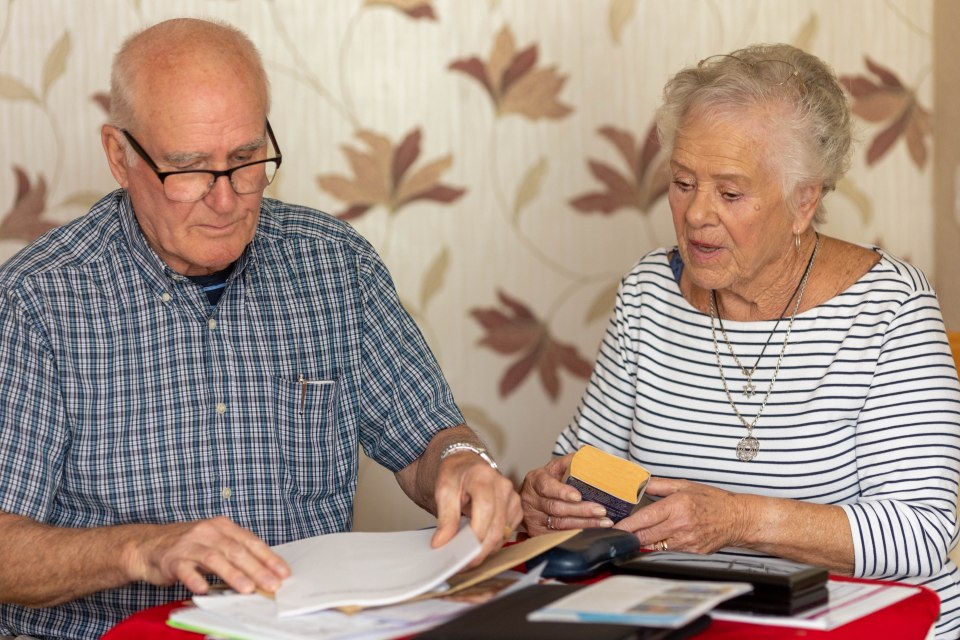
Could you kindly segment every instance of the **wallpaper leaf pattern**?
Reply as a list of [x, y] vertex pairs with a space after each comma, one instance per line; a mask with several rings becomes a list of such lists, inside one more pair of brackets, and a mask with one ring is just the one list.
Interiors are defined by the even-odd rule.
[[536, 200], [541, 191], [543, 180], [547, 172], [548, 166], [548, 160], [544, 157], [540, 157], [537, 162], [530, 166], [524, 175], [517, 189], [513, 211], [513, 218], [515, 222], [518, 219], [522, 211], [529, 205]]
[[840, 80], [853, 99], [852, 112], [867, 122], [887, 125], [872, 139], [866, 153], [867, 166], [872, 166], [887, 154], [899, 139], [904, 138], [911, 159], [918, 168], [924, 168], [928, 155], [926, 140], [932, 133], [930, 111], [920, 104], [914, 91], [903, 84], [895, 72], [866, 56], [865, 63], [870, 75], [863, 74], [842, 76]]
[[17, 79], [5, 74], [0, 74], [0, 97], [10, 100], [27, 100], [39, 104], [41, 101], [34, 91]]
[[500, 379], [499, 390], [501, 396], [506, 397], [513, 393], [524, 380], [536, 369], [541, 382], [549, 397], [554, 400], [559, 396], [560, 390], [559, 370], [562, 368], [581, 378], [588, 378], [592, 370], [591, 363], [580, 356], [576, 348], [558, 341], [552, 336], [546, 324], [536, 317], [527, 306], [500, 290], [497, 295], [505, 309], [491, 308], [478, 308], [471, 310], [471, 314], [487, 332], [479, 343], [502, 355], [519, 355]]
[[433, 298], [442, 288], [447, 274], [449, 270], [450, 262], [449, 252], [445, 246], [432, 262], [424, 277], [420, 300], [420, 310], [425, 309]]
[[14, 166], [13, 170], [16, 178], [16, 193], [12, 208], [4, 215], [0, 224], [0, 237], [21, 240], [25, 242], [29, 242], [57, 225], [53, 222], [41, 218], [46, 206], [47, 188], [43, 177], [39, 176], [33, 185], [26, 173], [20, 166]]
[[428, 162], [409, 175], [409, 171], [420, 155], [421, 130], [416, 127], [395, 147], [388, 137], [366, 130], [360, 130], [355, 135], [367, 146], [366, 151], [346, 144], [341, 146], [354, 174], [352, 178], [338, 174], [323, 174], [317, 177], [317, 184], [325, 191], [347, 205], [346, 209], [336, 215], [340, 218], [347, 220], [359, 217], [375, 206], [382, 205], [394, 214], [407, 204], [419, 200], [429, 200], [449, 204], [462, 196], [466, 190], [441, 183], [441, 176], [452, 167], [453, 159], [450, 154]]
[[64, 32], [62, 36], [58, 39], [49, 52], [44, 62], [42, 73], [42, 91], [43, 101], [46, 102], [48, 92], [53, 83], [62, 76], [66, 69], [66, 62], [70, 52], [71, 46], [71, 42], [69, 32]]
[[608, 24], [613, 42], [619, 44], [621, 39], [624, 28], [633, 16], [636, 6], [636, 0], [611, 0], [608, 13]]
[[436, 20], [437, 18], [431, 3], [429, 0], [364, 0], [364, 6], [383, 6], [395, 9], [413, 19], [423, 19]]
[[448, 65], [450, 69], [464, 73], [481, 84], [491, 99], [498, 115], [515, 114], [534, 120], [543, 118], [552, 119], [562, 118], [571, 112], [571, 108], [559, 101], [558, 95], [566, 80], [566, 76], [559, 74], [554, 66], [537, 68], [538, 47], [534, 44], [518, 52], [510, 27], [505, 25], [496, 36], [488, 62], [476, 56], [455, 61]]
[[[278, 106], [295, 117], [315, 114], [327, 119], [338, 147], [307, 169], [307, 187], [293, 170], [281, 171], [267, 194], [319, 207], [358, 224], [396, 276], [402, 299], [448, 372], [467, 420], [483, 429], [499, 448], [517, 444], [515, 409], [531, 414], [547, 404], [574, 403], [590, 370], [588, 359], [615, 299], [619, 276], [645, 248], [674, 242], [666, 216], [666, 160], [648, 118], [664, 81], [676, 65], [750, 42], [783, 38], [764, 29], [780, 11], [761, 4], [746, 10], [704, 3], [713, 23], [706, 39], [670, 31], [672, 6], [638, 0], [489, 0], [472, 4], [431, 0], [346, 0], [341, 3], [253, 0], [248, 3], [207, 2], [205, 11], [247, 30], [262, 48]], [[105, 168], [97, 180], [77, 180], [77, 165], [93, 159], [78, 154], [74, 135], [67, 154], [61, 129], [68, 113], [92, 134], [110, 109], [106, 87], [84, 85], [86, 69], [110, 62], [97, 41], [54, 9], [40, 25], [29, 22], [42, 13], [8, 0], [0, 34], [0, 106], [8, 120], [31, 128], [29, 147], [13, 134], [0, 173], [4, 183], [0, 213], [0, 250], [12, 251], [89, 206], [115, 185]], [[836, 42], [838, 11], [826, 2], [790, 11], [794, 44], [828, 59], [863, 58], [844, 79], [856, 115], [868, 128], [859, 172], [837, 184], [837, 195], [851, 206], [850, 229], [880, 243], [897, 225], [887, 207], [874, 203], [876, 183], [889, 184], [903, 162], [919, 169], [905, 180], [923, 193], [931, 174], [932, 117], [920, 82], [931, 63], [930, 36], [907, 26], [911, 38], [880, 42], [861, 27], [850, 27], [851, 42]], [[105, 16], [104, 46], [115, 47], [128, 29], [166, 18], [171, 10], [160, 0], [103, 0], [118, 16]], [[509, 260], [479, 267], [471, 252], [434, 229], [433, 216], [458, 216], [451, 229], [479, 229], [478, 244], [506, 243]], [[633, 212], [614, 223], [630, 235], [609, 239], [610, 255], [569, 257], [572, 233], [586, 232], [606, 243], [613, 216]], [[430, 113], [464, 121], [462, 141], [425, 153], [425, 140], [436, 140]], [[366, 65], [395, 72], [397, 91], [371, 103]], [[435, 79], [424, 115], [403, 98], [425, 78]], [[900, 18], [887, 2], [870, 8], [870, 19], [894, 33]], [[459, 373], [442, 351], [462, 349], [463, 335], [477, 336]], [[572, 155], [555, 152], [554, 138], [563, 138], [565, 150], [585, 139], [598, 151]], [[474, 394], [489, 391], [513, 402], [477, 406]], [[650, 45], [663, 45], [664, 61], [636, 59]], [[321, 39], [321, 26], [305, 23], [306, 17], [339, 20]], [[306, 136], [283, 145], [301, 151], [315, 142]], [[305, 102], [294, 106], [283, 102], [290, 92]], [[474, 33], [465, 46], [452, 33]], [[484, 285], [466, 292], [461, 285], [480, 280]], [[478, 354], [497, 355], [477, 367]], [[71, 0], [47, 0], [51, 6], [68, 6]], [[468, 168], [452, 181], [453, 166]]]
[[648, 213], [652, 204], [666, 193], [669, 185], [669, 174], [667, 170], [667, 159], [662, 155], [655, 125], [651, 125], [645, 134], [642, 148], [638, 143], [631, 132], [611, 126], [602, 127], [597, 133], [613, 145], [628, 168], [624, 173], [599, 160], [589, 159], [588, 164], [591, 173], [606, 189], [586, 193], [570, 200], [570, 204], [580, 212], [610, 214], [622, 208], [632, 208], [642, 213]]

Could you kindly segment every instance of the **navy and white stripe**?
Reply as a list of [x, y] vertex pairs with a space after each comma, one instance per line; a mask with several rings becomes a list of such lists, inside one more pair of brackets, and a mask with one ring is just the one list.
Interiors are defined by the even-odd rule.
[[[44, 236], [0, 268], [0, 485], [0, 509], [62, 527], [95, 527], [124, 523], [190, 521], [224, 514], [272, 544], [350, 528], [360, 449], [395, 472], [418, 458], [436, 431], [464, 421], [437, 364], [413, 321], [401, 306], [388, 271], [371, 246], [347, 225], [317, 211], [264, 199], [256, 237], [236, 265], [216, 307], [211, 307], [201, 286], [167, 268], [144, 241], [125, 193], [119, 190], [99, 201], [87, 215]], [[158, 588], [140, 582], [42, 610], [0, 604], [0, 633], [22, 633], [40, 637], [95, 638], [132, 611], [189, 595], [181, 588]], [[299, 376], [325, 384], [299, 384]]]
[[[753, 462], [739, 462], [734, 450], [747, 431], [734, 414], [721, 385], [709, 318], [684, 300], [668, 264], [666, 249], [647, 254], [621, 282], [615, 309], [601, 345], [595, 369], [571, 425], [558, 437], [554, 453], [564, 455], [585, 442], [641, 463], [656, 476], [694, 480], [731, 490], [842, 506], [849, 519], [855, 548], [855, 575], [923, 584], [938, 591], [943, 605], [937, 633], [946, 638], [960, 635], [960, 574], [947, 555], [958, 539], [956, 499], [960, 477], [960, 388], [936, 297], [920, 270], [881, 252], [881, 260], [852, 287], [817, 307], [797, 315], [776, 383], [754, 433], [761, 445]], [[740, 393], [745, 378], [720, 337], [719, 347], [725, 375], [741, 413], [751, 421], [762, 402], [779, 355], [788, 322], [780, 322], [753, 378], [759, 392], [749, 400]], [[747, 368], [753, 365], [775, 323], [723, 321], [734, 350]]]

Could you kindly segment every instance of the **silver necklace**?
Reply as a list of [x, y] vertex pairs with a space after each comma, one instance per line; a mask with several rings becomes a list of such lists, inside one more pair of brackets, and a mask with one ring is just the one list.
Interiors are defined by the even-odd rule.
[[[740, 412], [730, 392], [721, 360], [715, 321], [719, 319], [715, 290], [711, 290], [709, 309], [711, 329], [717, 364], [723, 388], [729, 403], [736, 416], [747, 430], [747, 435], [737, 443], [737, 458], [745, 462], [753, 460], [757, 455], [759, 448], [759, 440], [753, 436], [753, 430], [766, 406], [780, 370], [794, 321], [799, 309], [806, 284], [819, 249], [819, 234], [815, 234], [815, 245], [802, 277], [795, 291], [796, 301], [786, 331], [775, 369], [758, 412], [752, 421], [748, 421]], [[734, 352], [732, 345], [720, 319], [721, 332], [731, 355], [738, 366], [747, 377], [749, 386], [753, 387], [751, 379], [759, 364], [760, 357], [749, 374]], [[779, 318], [766, 342], [769, 343], [779, 323]], [[743, 392], [748, 398], [754, 394], [745, 387]]]
[[[717, 307], [717, 319], [720, 329], [728, 350], [746, 380], [741, 394], [749, 399], [756, 393], [756, 387], [751, 379], [756, 371], [768, 346], [780, 323], [789, 308], [791, 303], [797, 295], [805, 279], [801, 278], [785, 304], [765, 342], [752, 368], [748, 371], [739, 359], [732, 346], [719, 313], [715, 292], [711, 290], [711, 303]], [[805, 269], [809, 270], [812, 256]], [[820, 237], [816, 234], [817, 243]]]

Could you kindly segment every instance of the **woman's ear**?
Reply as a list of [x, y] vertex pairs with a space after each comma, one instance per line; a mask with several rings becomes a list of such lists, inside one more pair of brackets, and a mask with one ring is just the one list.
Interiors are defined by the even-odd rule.
[[101, 128], [101, 140], [110, 170], [115, 179], [122, 188], [127, 188], [129, 181], [128, 175], [129, 167], [127, 163], [125, 143], [122, 131], [111, 125], [103, 125]]
[[809, 183], [800, 185], [796, 188], [795, 195], [796, 210], [795, 215], [796, 220], [795, 227], [795, 232], [801, 233], [809, 227], [818, 209], [823, 193], [822, 185], [817, 183]]

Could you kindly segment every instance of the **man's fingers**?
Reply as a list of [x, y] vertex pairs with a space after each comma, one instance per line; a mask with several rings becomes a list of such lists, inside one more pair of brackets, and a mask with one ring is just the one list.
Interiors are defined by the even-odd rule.
[[185, 561], [178, 563], [174, 571], [175, 577], [192, 593], [199, 595], [206, 594], [209, 589], [210, 585], [194, 563]]
[[438, 490], [436, 499], [437, 509], [437, 528], [431, 540], [431, 546], [435, 548], [447, 543], [455, 536], [459, 529], [461, 508], [459, 495], [448, 491]]
[[291, 574], [287, 563], [259, 538], [226, 518], [221, 517], [199, 522], [160, 526], [165, 534], [150, 539], [144, 552], [143, 579], [158, 585], [170, 584], [178, 580], [194, 593], [206, 593], [209, 587], [205, 575], [214, 574], [239, 593], [250, 593], [256, 590], [271, 592], [279, 588], [281, 581]]
[[272, 581], [276, 586], [267, 590], [272, 591], [279, 587], [279, 582], [290, 575], [291, 571], [286, 561], [269, 547], [263, 540], [248, 531], [241, 529], [244, 536], [244, 544], [247, 551], [266, 571], [262, 581], [258, 580], [258, 584], [261, 588], [265, 588], [263, 581]]

